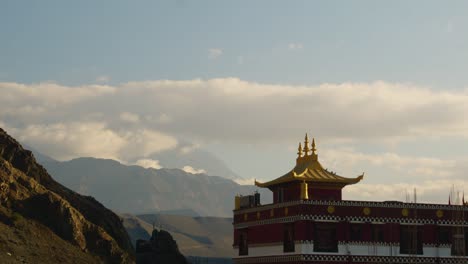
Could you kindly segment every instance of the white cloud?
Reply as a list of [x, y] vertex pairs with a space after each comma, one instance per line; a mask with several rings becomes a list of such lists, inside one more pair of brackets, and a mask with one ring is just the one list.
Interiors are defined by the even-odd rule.
[[296, 141], [298, 136], [307, 131], [322, 139], [331, 139], [351, 142], [357, 140], [374, 141], [378, 143], [438, 137], [468, 137], [468, 123], [464, 118], [468, 113], [468, 91], [436, 91], [415, 85], [383, 82], [361, 83], [324, 84], [313, 86], [270, 85], [243, 81], [236, 78], [221, 79], [176, 81], [167, 80], [126, 83], [115, 87], [95, 85], [72, 87], [51, 83], [45, 83], [29, 85], [13, 83], [0, 83], [2, 94], [0, 98], [0, 120], [12, 127], [20, 129], [26, 124], [38, 124], [42, 125], [67, 122], [106, 122], [113, 131], [127, 130], [128, 122], [139, 122], [136, 128], [161, 131], [167, 134], [181, 135], [192, 141], [239, 141], [249, 143], [284, 141]]
[[40, 151], [47, 150], [43, 152], [56, 159], [63, 160], [79, 157], [93, 157], [119, 159], [118, 151], [127, 144], [126, 140], [113, 131], [107, 128], [105, 124], [101, 123], [80, 123], [74, 122], [72, 123], [59, 123], [47, 125], [30, 125], [22, 129], [12, 129], [8, 132], [21, 141], [36, 148]]
[[169, 127], [180, 132], [188, 126], [191, 130], [186, 132], [208, 140], [217, 139], [227, 140], [238, 139], [245, 141], [270, 140], [281, 138], [296, 139], [298, 131], [311, 131], [318, 137], [349, 139], [361, 138], [382, 140], [427, 137], [435, 135], [442, 136], [468, 136], [468, 124], [463, 118], [468, 112], [468, 96], [466, 92], [440, 92], [408, 84], [396, 84], [381, 82], [365, 83], [324, 84], [317, 86], [300, 86], [272, 85], [247, 82], [234, 78], [204, 80], [135, 82], [125, 84], [125, 93], [132, 97], [145, 96], [143, 104], [154, 104], [157, 111], [162, 110], [174, 120]]
[[102, 76], [98, 76], [96, 79], [96, 82], [101, 83], [106, 83], [110, 81], [111, 80], [110, 76], [104, 75], [100, 75]]
[[8, 132], [21, 141], [58, 160], [66, 160], [81, 157], [88, 157], [107, 158], [122, 161], [126, 161], [141, 157], [146, 157], [154, 153], [177, 147], [177, 140], [174, 138], [161, 132], [148, 130], [132, 130], [121, 132], [115, 131], [109, 128], [105, 123], [91, 122], [72, 122], [70, 123], [56, 123], [48, 125], [29, 125], [22, 129], [13, 128], [6, 126]]
[[[463, 187], [468, 161], [467, 157], [436, 158], [421, 150], [412, 156], [399, 154], [392, 151], [392, 147], [402, 141], [417, 143], [431, 141], [458, 140], [462, 149], [468, 136], [468, 90], [456, 91], [439, 91], [411, 84], [386, 82], [325, 84], [309, 86], [275, 85], [249, 82], [234, 78], [198, 79], [181, 81], [163, 80], [125, 83], [117, 86], [98, 85], [68, 86], [52, 83], [28, 84], [0, 83], [0, 125], [21, 141], [57, 159], [62, 160], [83, 156], [111, 158], [123, 161], [145, 160], [153, 153], [178, 148], [178, 136], [186, 142], [213, 143], [274, 144], [295, 142], [306, 132], [311, 132], [319, 141], [319, 155], [324, 164], [344, 176], [351, 177], [366, 171], [364, 182], [348, 188], [350, 197], [358, 199], [374, 196], [392, 200], [392, 193], [419, 185], [421, 195], [445, 197], [445, 189], [453, 182]], [[382, 148], [381, 152], [369, 154], [355, 148], [363, 142]], [[180, 145], [179, 151], [186, 154], [196, 149], [196, 145]], [[441, 190], [431, 192], [438, 184]], [[204, 170], [192, 168], [197, 173]]]
[[178, 142], [175, 138], [169, 135], [156, 131], [149, 130], [145, 129], [133, 131], [126, 131], [122, 136], [128, 143], [121, 149], [119, 155], [122, 159], [127, 160], [131, 160], [136, 157], [147, 157], [152, 154], [166, 150], [172, 149], [176, 147]]
[[[254, 183], [255, 179], [253, 178], [249, 178], [251, 179], [235, 179], [234, 181], [240, 185], [254, 185]], [[261, 180], [260, 181], [261, 183]]]
[[343, 195], [345, 199], [368, 200], [374, 201], [397, 200], [407, 202], [406, 195], [409, 194], [410, 200], [408, 201], [414, 201], [413, 194], [413, 190], [416, 189], [417, 197], [417, 202], [434, 203], [448, 203], [448, 200], [452, 186], [455, 186], [455, 190], [459, 190], [462, 191], [468, 189], [468, 182], [464, 180], [430, 180], [426, 181], [422, 181], [417, 184], [400, 183], [386, 184], [371, 184], [361, 183], [344, 188]]
[[[117, 86], [93, 85], [71, 87], [53, 83], [28, 84], [0, 83], [0, 121], [9, 133], [42, 152], [60, 160], [83, 156], [110, 158], [128, 162], [147, 158], [153, 153], [177, 148], [179, 137], [186, 142], [213, 143], [274, 144], [295, 142], [306, 132], [310, 132], [321, 142], [333, 142], [334, 146], [326, 147], [319, 145], [319, 153], [326, 166], [350, 178], [366, 171], [365, 185], [384, 184], [391, 186], [404, 183], [411, 184], [445, 180], [449, 182], [463, 179], [465, 157], [456, 157], [445, 159], [426, 156], [423, 150], [413, 156], [398, 155], [392, 151], [389, 142], [397, 145], [400, 141], [424, 142], [435, 140], [442, 142], [447, 139], [457, 139], [463, 145], [468, 136], [468, 90], [456, 91], [438, 91], [411, 84], [385, 82], [325, 84], [310, 86], [275, 85], [243, 81], [236, 78], [198, 79], [181, 81], [163, 80], [125, 83]], [[378, 153], [367, 154], [361, 149], [346, 148], [363, 142], [385, 149]], [[191, 152], [197, 145], [182, 145], [178, 150], [184, 152]]]
[[78, 102], [95, 97], [105, 95], [110, 95], [117, 91], [115, 87], [100, 85], [91, 85], [72, 87], [63, 86], [55, 83], [43, 83], [27, 85], [25, 84], [0, 82], [0, 90], [2, 91], [2, 95], [0, 98], [0, 106], [9, 106], [13, 104], [22, 105], [37, 105], [49, 108], [50, 107], [57, 107]]
[[462, 157], [447, 159], [431, 158], [422, 156], [405, 156], [388, 152], [369, 154], [358, 152], [351, 149], [336, 148], [319, 151], [319, 158], [322, 164], [332, 170], [337, 170], [340, 175], [347, 177], [355, 177], [364, 170], [367, 170], [363, 181], [354, 185], [347, 186], [343, 191], [344, 199], [357, 200], [375, 200], [379, 201], [390, 200], [395, 200], [406, 201], [406, 194], [409, 192], [412, 200], [413, 190], [416, 189], [419, 201], [441, 203], [446, 202], [452, 185], [455, 185], [456, 189], [463, 191], [468, 187], [468, 182], [465, 178], [465, 172], [467, 168], [468, 161], [468, 157]]
[[195, 174], [206, 174], [206, 171], [203, 169], [196, 169], [192, 167], [187, 165], [182, 168], [182, 170], [188, 173]]
[[159, 162], [159, 160], [147, 159], [141, 159], [137, 161], [136, 161], [135, 165], [137, 165], [146, 168], [161, 169], [162, 167]]
[[188, 154], [192, 152], [196, 149], [200, 148], [200, 144], [193, 144], [191, 145], [187, 145], [180, 148], [180, 153], [186, 155], [184, 154]]
[[457, 165], [457, 161], [452, 159], [445, 160], [420, 156], [415, 157], [409, 156], [402, 156], [395, 153], [388, 152], [382, 153], [368, 154], [357, 152], [351, 149], [336, 148], [332, 149], [326, 149], [320, 152], [321, 160], [326, 161], [330, 168], [335, 169], [337, 167], [349, 174], [352, 170], [360, 173], [359, 168], [367, 168], [372, 167], [379, 168], [383, 171], [390, 173], [408, 177], [412, 176], [417, 179], [426, 178], [444, 178], [454, 176]]
[[168, 123], [172, 121], [172, 120], [169, 115], [168, 115], [164, 113], [163, 113], [159, 115], [158, 122], [161, 123]]
[[165, 113], [162, 113], [158, 115], [160, 116], [156, 115], [158, 114], [151, 115], [147, 115], [143, 118], [148, 122], [158, 124], [164, 124], [169, 123], [173, 120], [172, 119], [170, 116]]
[[299, 50], [303, 49], [303, 44], [301, 43], [289, 43], [288, 45], [288, 49], [291, 50]]
[[120, 115], [120, 119], [123, 121], [131, 123], [138, 123], [140, 120], [138, 115], [128, 112], [122, 112]]
[[211, 59], [215, 59], [219, 57], [223, 54], [223, 50], [219, 48], [212, 48], [208, 50], [208, 57]]

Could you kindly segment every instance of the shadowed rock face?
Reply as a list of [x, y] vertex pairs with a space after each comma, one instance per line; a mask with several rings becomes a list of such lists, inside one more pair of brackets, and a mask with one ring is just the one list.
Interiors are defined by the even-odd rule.
[[56, 182], [42, 166], [38, 164], [30, 151], [24, 149], [19, 143], [0, 128], [0, 221], [3, 227], [19, 228], [14, 224], [18, 215], [25, 218], [24, 224], [30, 225], [31, 221], [38, 223], [50, 230], [66, 243], [70, 243], [75, 246], [77, 251], [86, 252], [105, 262], [118, 263], [130, 263], [134, 260], [131, 242], [123, 226], [120, 218], [91, 197], [79, 195]]
[[188, 264], [188, 263], [184, 256], [180, 253], [176, 242], [173, 238], [168, 232], [163, 230], [159, 231], [154, 229], [151, 237], [149, 241], [141, 240], [137, 240], [136, 246], [137, 258], [137, 264]]

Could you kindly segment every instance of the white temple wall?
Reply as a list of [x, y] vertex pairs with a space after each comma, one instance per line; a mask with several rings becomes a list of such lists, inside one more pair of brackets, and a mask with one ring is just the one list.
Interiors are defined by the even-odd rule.
[[282, 255], [303, 254], [326, 255], [345, 255], [376, 256], [404, 256], [437, 257], [452, 257], [450, 245], [438, 247], [431, 245], [423, 245], [423, 255], [416, 255], [400, 254], [399, 252], [400, 248], [398, 244], [392, 245], [364, 244], [338, 244], [338, 252], [314, 252], [313, 247], [313, 242], [304, 242], [300, 243], [296, 242], [295, 247], [295, 251], [287, 253], [283, 252], [283, 244], [257, 246], [253, 245], [249, 245], [248, 254], [247, 256], [237, 256], [240, 257], [254, 257], [267, 256]]

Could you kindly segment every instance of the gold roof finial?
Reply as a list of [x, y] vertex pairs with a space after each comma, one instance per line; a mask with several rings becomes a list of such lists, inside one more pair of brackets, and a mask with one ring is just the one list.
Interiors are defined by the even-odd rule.
[[298, 153], [298, 158], [301, 158], [302, 156], [302, 147], [300, 142], [299, 144], [298, 151], [297, 155]]
[[317, 153], [315, 153], [316, 151], [316, 147], [315, 140], [313, 137], [312, 144], [312, 153], [313, 155]]
[[308, 143], [309, 145], [308, 136], [306, 132], [304, 146], [303, 152], [304, 150], [304, 156], [308, 156], [310, 150], [309, 147]]

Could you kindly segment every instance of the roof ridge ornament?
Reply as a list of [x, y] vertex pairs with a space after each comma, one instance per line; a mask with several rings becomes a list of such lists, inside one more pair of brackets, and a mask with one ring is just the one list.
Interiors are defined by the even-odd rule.
[[298, 157], [299, 158], [303, 157], [302, 156], [302, 147], [300, 142], [299, 141], [298, 153], [297, 151]]
[[312, 153], [311, 155], [312, 159], [312, 160], [317, 161], [318, 161], [318, 156], [316, 152], [317, 151], [316, 147], [315, 138], [312, 139], [312, 145], [311, 143], [312, 149], [311, 148]]
[[[306, 132], [305, 141], [306, 145], [303, 147], [301, 142], [299, 143], [298, 150], [298, 156], [296, 160], [296, 165], [292, 170], [280, 177], [265, 183], [254, 181], [255, 185], [259, 187], [268, 187], [295, 181], [304, 181], [307, 183], [317, 183], [332, 184], [341, 188], [347, 185], [360, 182], [364, 178], [364, 173], [356, 178], [348, 178], [338, 175], [335, 171], [323, 168], [318, 159], [315, 138], [312, 138], [312, 143], [308, 146], [308, 135]], [[305, 150], [308, 156], [304, 155]]]
[[312, 141], [312, 154], [317, 154], [315, 153], [317, 149], [316, 148], [315, 138], [313, 138]]
[[305, 136], [304, 147], [303, 152], [304, 150], [304, 155], [305, 157], [309, 155], [309, 150], [310, 152], [309, 146], [308, 135], [306, 132]]

